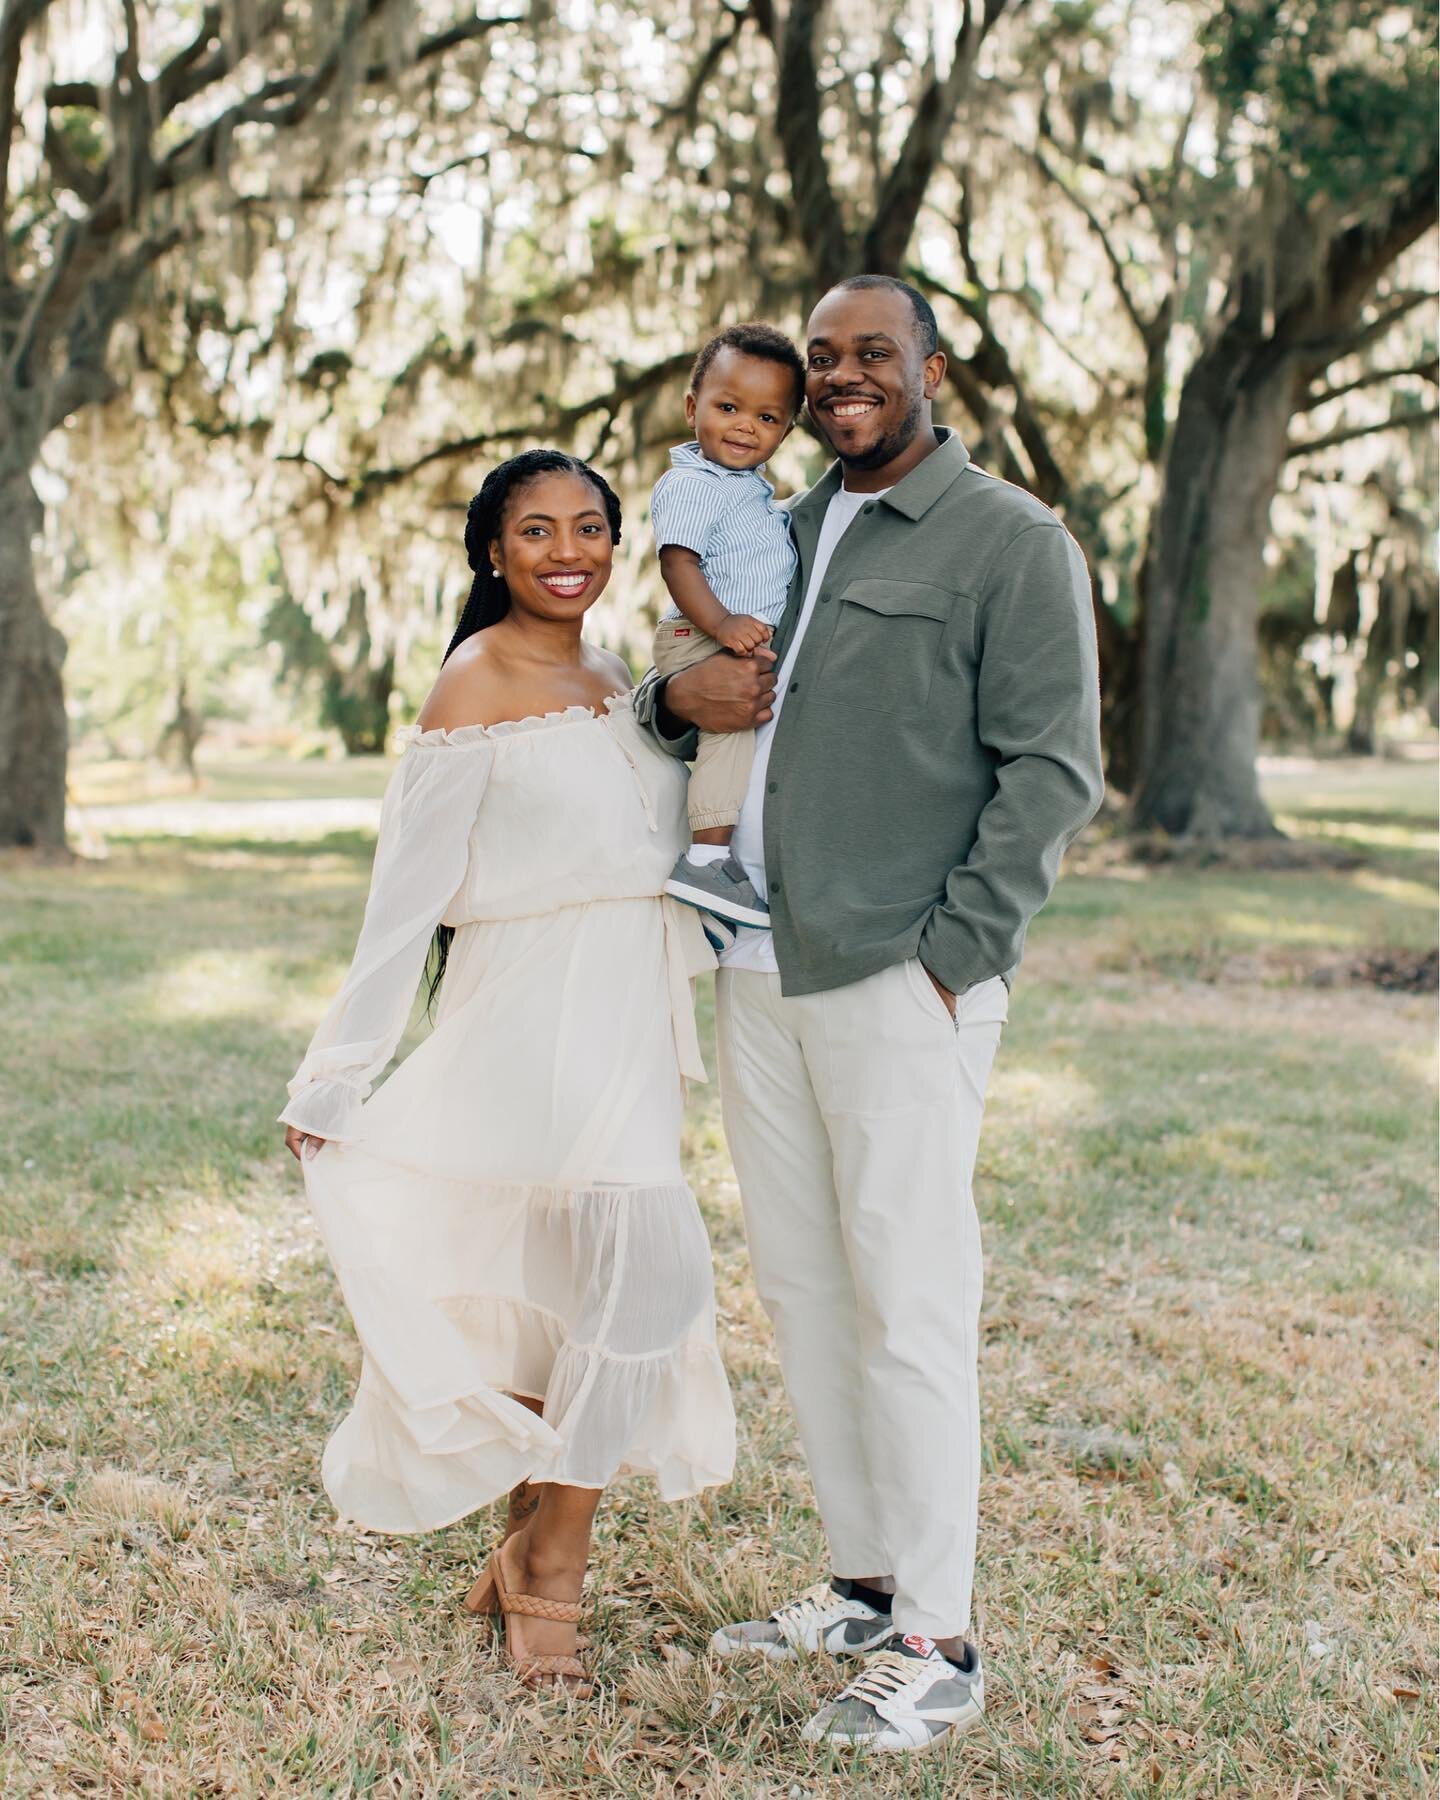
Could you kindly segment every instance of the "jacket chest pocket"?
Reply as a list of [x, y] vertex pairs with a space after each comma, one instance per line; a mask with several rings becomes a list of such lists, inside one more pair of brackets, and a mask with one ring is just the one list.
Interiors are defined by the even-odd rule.
[[928, 702], [945, 630], [955, 602], [949, 591], [929, 584], [873, 578], [854, 580], [838, 593], [839, 610], [825, 670], [827, 686], [837, 686], [845, 703], [860, 710], [893, 714], [923, 708]]

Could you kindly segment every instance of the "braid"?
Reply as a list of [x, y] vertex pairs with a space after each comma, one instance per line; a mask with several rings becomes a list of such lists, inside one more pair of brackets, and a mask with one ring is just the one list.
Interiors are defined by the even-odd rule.
[[[442, 662], [447, 660], [465, 639], [501, 621], [510, 611], [511, 599], [506, 582], [490, 562], [490, 545], [501, 537], [509, 499], [537, 476], [553, 473], [571, 473], [591, 483], [602, 497], [612, 543], [620, 543], [622, 515], [620, 501], [603, 477], [581, 460], [555, 450], [541, 448], [523, 452], [491, 470], [468, 506], [464, 540], [468, 563], [473, 573], [471, 588]], [[441, 925], [436, 931], [428, 961], [427, 1011], [432, 1009], [443, 979], [454, 929]]]

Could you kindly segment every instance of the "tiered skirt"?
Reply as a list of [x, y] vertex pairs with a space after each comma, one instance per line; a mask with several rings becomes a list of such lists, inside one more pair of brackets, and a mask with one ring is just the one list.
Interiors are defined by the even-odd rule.
[[[674, 975], [660, 901], [644, 899], [588, 903], [537, 917], [461, 925], [454, 940], [434, 1030], [367, 1103], [359, 1142], [327, 1145], [306, 1167], [307, 1188], [364, 1351], [356, 1401], [328, 1444], [322, 1472], [337, 1509], [371, 1528], [408, 1532], [435, 1529], [498, 1497], [522, 1478], [601, 1488], [624, 1469], [651, 1474], [663, 1498], [676, 1499], [728, 1480], [734, 1457], [733, 1410], [716, 1346], [710, 1243], [678, 1162], [681, 1092], [673, 1019]], [[543, 1401], [543, 1418], [520, 1401]]]

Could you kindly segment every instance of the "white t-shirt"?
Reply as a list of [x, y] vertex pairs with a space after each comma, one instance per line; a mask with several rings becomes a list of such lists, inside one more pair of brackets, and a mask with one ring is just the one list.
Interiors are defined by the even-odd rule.
[[[851, 492], [841, 486], [831, 498], [823, 520], [801, 611], [783, 663], [778, 669], [772, 718], [757, 728], [755, 752], [747, 789], [732, 840], [732, 853], [739, 860], [760, 896], [768, 895], [763, 839], [763, 811], [769, 756], [791, 674], [833, 554], [847, 528], [864, 505], [877, 500], [890, 489], [868, 492]], [[771, 931], [740, 926], [733, 944], [719, 958], [724, 967], [774, 973], [779, 971]]]

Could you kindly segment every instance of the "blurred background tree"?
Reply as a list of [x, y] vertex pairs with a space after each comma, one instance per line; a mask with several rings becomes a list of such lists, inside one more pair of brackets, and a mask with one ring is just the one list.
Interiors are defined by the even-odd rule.
[[[627, 501], [626, 543], [596, 628], [640, 665], [657, 596], [642, 503], [682, 425], [683, 375], [696, 344], [719, 323], [763, 315], [796, 332], [827, 282], [862, 267], [905, 274], [933, 297], [951, 361], [942, 411], [980, 463], [1057, 507], [1092, 562], [1111, 780], [1138, 824], [1201, 837], [1270, 831], [1254, 776], [1261, 735], [1374, 746], [1390, 720], [1434, 706], [1434, 8], [1335, 0], [1090, 0], [1041, 8], [1016, 0], [822, 0], [498, 5], [486, 19], [390, 0], [352, 6], [100, 6], [45, 23], [45, 0], [6, 0], [0, 43], [0, 123], [7, 237], [0, 298], [0, 842], [56, 843], [63, 837], [65, 725], [57, 620], [75, 644], [71, 721], [83, 743], [118, 729], [175, 750], [211, 715], [333, 729], [349, 751], [381, 748], [390, 716], [423, 694], [468, 578], [459, 545], [464, 506], [489, 463], [534, 441], [559, 442], [599, 461]], [[777, 463], [785, 485], [813, 480], [825, 457], [798, 432]]]

